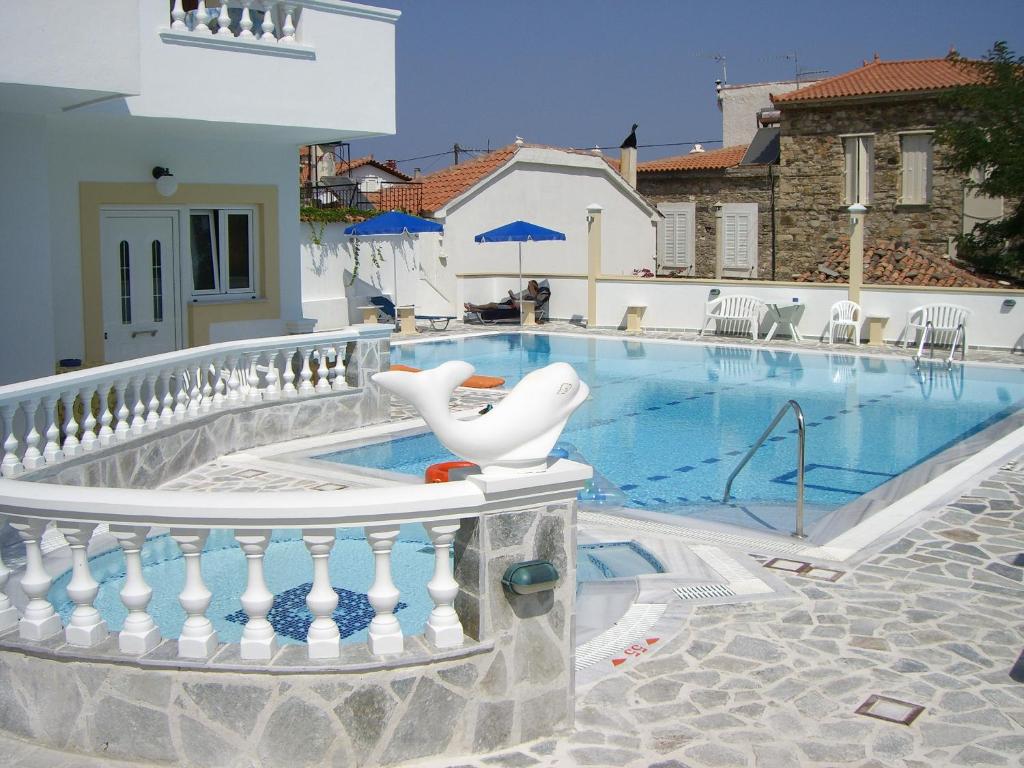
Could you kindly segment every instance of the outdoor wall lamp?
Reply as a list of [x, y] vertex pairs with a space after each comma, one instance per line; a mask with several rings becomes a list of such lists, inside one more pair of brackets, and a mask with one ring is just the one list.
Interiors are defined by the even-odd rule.
[[1016, 305], [1016, 301], [1013, 299], [1006, 299], [1002, 302], [1001, 309], [1004, 312], [1008, 312]]
[[502, 578], [502, 583], [505, 588], [516, 595], [525, 595], [554, 589], [557, 585], [559, 578], [558, 571], [552, 563], [546, 560], [533, 560], [511, 564], [506, 570]]
[[168, 168], [157, 166], [152, 169], [152, 175], [156, 182], [156, 189], [161, 196], [170, 197], [174, 195], [178, 188], [178, 184], [173, 174]]

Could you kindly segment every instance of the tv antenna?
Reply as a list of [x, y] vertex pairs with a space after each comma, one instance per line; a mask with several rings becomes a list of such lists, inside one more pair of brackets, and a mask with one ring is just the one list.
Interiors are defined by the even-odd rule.
[[694, 55], [700, 58], [714, 61], [722, 66], [722, 84], [728, 84], [726, 57], [724, 54], [716, 52], [707, 53], [707, 52], [700, 51], [695, 54]]
[[783, 54], [781, 58], [788, 61], [792, 61], [794, 66], [794, 80], [799, 88], [800, 81], [810, 75], [818, 75], [827, 73], [828, 69], [816, 69], [800, 68], [799, 55], [796, 50], [791, 53]]

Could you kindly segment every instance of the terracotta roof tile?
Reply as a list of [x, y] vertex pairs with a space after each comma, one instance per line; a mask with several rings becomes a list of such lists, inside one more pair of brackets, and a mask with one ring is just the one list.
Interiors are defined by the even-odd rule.
[[868, 63], [857, 69], [821, 81], [806, 88], [772, 97], [774, 105], [783, 105], [841, 98], [873, 96], [899, 93], [943, 90], [957, 86], [976, 84], [983, 81], [980, 74], [946, 59], [925, 59], [920, 60], [886, 61], [876, 60]]
[[343, 175], [355, 169], [363, 166], [370, 165], [399, 178], [406, 181], [411, 181], [412, 177], [406, 174], [397, 168], [375, 160], [373, 154], [367, 156], [355, 159], [347, 163], [343, 162], [337, 162], [336, 169], [339, 175]]
[[[937, 255], [919, 244], [902, 241], [878, 241], [865, 245], [863, 276], [865, 284], [932, 286], [941, 287], [977, 287], [996, 288], [1001, 286], [997, 281], [974, 273], [941, 255]], [[793, 276], [796, 281], [834, 283], [847, 281], [849, 270], [849, 243], [845, 242], [829, 251], [817, 270]], [[823, 267], [835, 275], [822, 271]]]
[[664, 158], [638, 164], [637, 169], [638, 173], [645, 173], [671, 171], [712, 170], [723, 169], [733, 167], [739, 164], [747, 150], [749, 145], [737, 145], [703, 152], [692, 152], [685, 155]]

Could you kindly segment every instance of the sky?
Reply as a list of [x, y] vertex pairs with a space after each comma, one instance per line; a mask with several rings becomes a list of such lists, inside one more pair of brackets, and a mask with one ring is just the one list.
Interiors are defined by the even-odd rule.
[[637, 121], [640, 161], [689, 152], [691, 141], [711, 149], [721, 146], [721, 116], [715, 98], [715, 80], [723, 77], [723, 64], [730, 84], [792, 79], [799, 69], [803, 77], [831, 76], [857, 67], [875, 53], [887, 60], [944, 57], [952, 45], [965, 56], [980, 57], [998, 40], [1006, 40], [1017, 55], [1024, 55], [1024, 0], [898, 0], [854, 2], [777, 0], [723, 2], [676, 0], [362, 0], [369, 4], [403, 11], [396, 28], [397, 135], [351, 142], [352, 158], [373, 154], [377, 160], [395, 159], [408, 174], [417, 166], [426, 174], [451, 164], [454, 143], [472, 151], [509, 145], [518, 136], [533, 143], [576, 148], [608, 147], [612, 155]]

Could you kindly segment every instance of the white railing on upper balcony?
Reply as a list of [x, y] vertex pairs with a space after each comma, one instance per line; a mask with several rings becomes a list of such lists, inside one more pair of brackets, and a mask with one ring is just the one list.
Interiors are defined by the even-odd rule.
[[197, 9], [185, 12], [182, 0], [175, 0], [170, 16], [172, 31], [200, 36], [213, 36], [266, 45], [296, 45], [302, 2], [277, 2], [262, 0], [230, 0], [222, 2], [199, 0]]
[[198, 347], [0, 387], [0, 476], [11, 478], [214, 412], [260, 402], [313, 396], [348, 389], [341, 361], [348, 342], [367, 342], [388, 336], [391, 329], [362, 326], [329, 332], [245, 340]]

